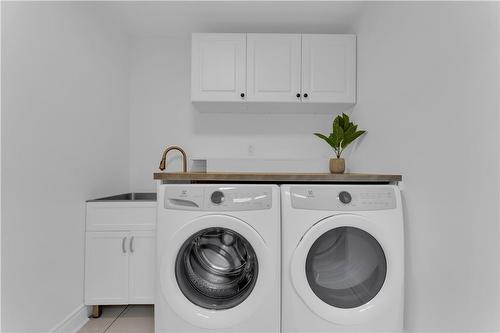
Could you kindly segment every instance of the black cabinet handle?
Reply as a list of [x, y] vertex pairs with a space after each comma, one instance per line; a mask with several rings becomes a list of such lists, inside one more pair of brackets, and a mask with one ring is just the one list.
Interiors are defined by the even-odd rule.
[[308, 94], [306, 92], [304, 95], [304, 98], [307, 98], [308, 96]]
[[300, 93], [297, 93], [296, 96], [298, 98], [300, 98], [301, 94], [300, 96]]
[[244, 95], [246, 94], [242, 93], [240, 94], [241, 98], [244, 98], [246, 96]]

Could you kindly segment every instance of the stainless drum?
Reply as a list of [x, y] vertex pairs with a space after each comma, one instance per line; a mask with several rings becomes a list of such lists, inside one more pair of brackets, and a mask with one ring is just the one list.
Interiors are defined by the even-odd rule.
[[243, 302], [250, 294], [256, 282], [258, 274], [258, 261], [253, 248], [245, 238], [236, 232], [228, 229], [215, 227], [202, 230], [185, 241], [177, 256], [176, 263], [176, 277], [179, 287], [185, 296], [193, 303], [204, 308], [221, 310], [231, 308]]

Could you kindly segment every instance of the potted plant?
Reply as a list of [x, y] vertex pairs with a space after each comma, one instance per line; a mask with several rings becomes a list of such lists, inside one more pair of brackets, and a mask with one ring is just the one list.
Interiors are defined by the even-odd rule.
[[333, 149], [337, 157], [330, 159], [330, 173], [344, 173], [345, 169], [345, 160], [341, 156], [346, 147], [367, 131], [363, 130], [357, 130], [358, 125], [357, 125], [350, 121], [349, 116], [343, 113], [342, 115], [338, 115], [333, 121], [332, 127], [332, 131], [328, 136], [318, 133], [314, 133], [314, 134], [328, 143]]

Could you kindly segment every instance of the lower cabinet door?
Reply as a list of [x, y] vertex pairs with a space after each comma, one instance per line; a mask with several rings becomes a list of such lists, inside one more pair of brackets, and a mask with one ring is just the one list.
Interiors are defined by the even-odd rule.
[[130, 234], [127, 230], [123, 232], [86, 232], [85, 269], [85, 304], [90, 305], [123, 304], [128, 304], [129, 280], [129, 248]]
[[130, 242], [128, 243], [130, 255], [129, 268], [129, 304], [153, 304], [155, 295], [155, 269], [156, 259], [155, 255], [156, 251], [155, 236], [155, 231], [132, 231], [130, 234]]

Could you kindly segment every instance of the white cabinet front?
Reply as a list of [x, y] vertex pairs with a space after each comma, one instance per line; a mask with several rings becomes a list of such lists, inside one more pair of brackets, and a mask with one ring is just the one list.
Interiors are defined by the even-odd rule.
[[155, 231], [139, 231], [125, 232], [99, 231], [99, 232], [86, 232], [85, 277], [85, 304], [90, 305], [125, 304], [154, 304], [155, 269]]
[[85, 303], [90, 305], [95, 304], [103, 305], [110, 304], [126, 304], [128, 301], [128, 281], [129, 259], [127, 247], [129, 232], [86, 232], [85, 278]]
[[139, 231], [131, 233], [130, 250], [130, 258], [129, 281], [130, 290], [129, 299], [129, 304], [149, 304], [154, 303], [155, 281], [155, 254], [156, 250], [155, 243], [155, 231]]
[[150, 203], [146, 202], [138, 202], [134, 203], [134, 206], [125, 207], [122, 203], [112, 202], [91, 202], [87, 204], [86, 231], [119, 231], [142, 230], [154, 230], [156, 226], [156, 211], [152, 208]]
[[314, 35], [304, 34], [302, 37], [302, 94], [304, 102], [355, 103], [356, 85], [356, 35]]
[[291, 102], [300, 101], [301, 49], [301, 34], [247, 34], [247, 83], [248, 101], [258, 101]]
[[356, 35], [251, 33], [245, 34], [208, 33], [210, 34], [192, 34], [192, 66], [191, 99], [195, 102], [289, 102], [354, 104], [356, 100]]
[[245, 66], [246, 52], [246, 34], [192, 34], [192, 88], [191, 95], [192, 101], [240, 101], [245, 99], [246, 89], [246, 70]]

